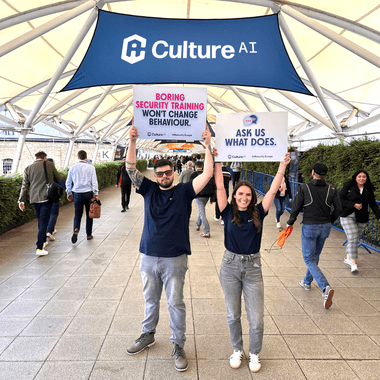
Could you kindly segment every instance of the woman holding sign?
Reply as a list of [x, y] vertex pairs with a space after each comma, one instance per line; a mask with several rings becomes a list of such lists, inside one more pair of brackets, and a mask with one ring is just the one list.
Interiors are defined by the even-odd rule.
[[263, 220], [272, 204], [277, 191], [281, 184], [286, 168], [290, 161], [289, 153], [286, 153], [284, 161], [280, 163], [278, 171], [269, 190], [260, 203], [256, 205], [257, 199], [255, 191], [249, 181], [239, 181], [233, 190], [231, 204], [228, 203], [223, 181], [222, 168], [221, 163], [215, 163], [215, 180], [217, 188], [217, 201], [224, 223], [224, 243], [226, 248], [221, 266], [220, 279], [224, 294], [227, 310], [227, 318], [231, 341], [234, 351], [230, 358], [230, 366], [235, 369], [240, 367], [243, 355], [243, 346], [241, 316], [241, 297], [243, 293], [249, 326], [249, 350], [250, 358], [249, 367], [252, 372], [258, 372], [261, 367], [258, 355], [262, 349], [263, 331], [264, 295], [260, 253]]

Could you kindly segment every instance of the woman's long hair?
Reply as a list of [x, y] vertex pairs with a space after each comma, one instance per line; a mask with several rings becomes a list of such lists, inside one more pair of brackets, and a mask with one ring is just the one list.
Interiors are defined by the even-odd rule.
[[356, 178], [360, 173], [364, 173], [365, 174], [367, 178], [365, 183], [364, 184], [364, 188], [366, 188], [368, 190], [373, 192], [375, 190], [374, 186], [370, 180], [369, 174], [364, 170], [358, 170], [358, 171], [354, 173], [350, 181], [349, 182], [349, 186], [352, 187], [357, 186], [357, 183]]
[[260, 214], [258, 209], [256, 205], [257, 199], [256, 193], [251, 183], [244, 180], [240, 180], [236, 185], [233, 191], [232, 196], [231, 204], [233, 212], [233, 216], [232, 223], [236, 224], [241, 227], [241, 219], [236, 201], [235, 197], [237, 190], [242, 186], [246, 186], [251, 189], [252, 195], [251, 201], [247, 208], [247, 213], [249, 218], [252, 219], [257, 231], [260, 232], [262, 227], [260, 218]]

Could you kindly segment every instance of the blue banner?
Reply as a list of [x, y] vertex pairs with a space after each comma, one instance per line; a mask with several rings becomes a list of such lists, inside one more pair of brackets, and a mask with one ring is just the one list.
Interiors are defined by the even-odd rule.
[[279, 28], [277, 14], [253, 18], [200, 20], [188, 19], [166, 19], [134, 16], [114, 13], [99, 10], [98, 22], [89, 48], [80, 66], [70, 81], [62, 91], [95, 86], [129, 84], [215, 84], [248, 86], [278, 89], [312, 95], [301, 81], [292, 64], [283, 43]]

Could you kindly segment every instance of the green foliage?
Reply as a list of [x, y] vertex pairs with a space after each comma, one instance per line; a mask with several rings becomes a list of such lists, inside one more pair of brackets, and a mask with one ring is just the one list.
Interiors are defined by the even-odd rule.
[[333, 146], [326, 146], [321, 144], [314, 148], [304, 153], [299, 164], [299, 169], [302, 173], [305, 183], [311, 179], [311, 168], [314, 163], [319, 162], [324, 162], [327, 166], [329, 170], [327, 175], [326, 180], [337, 188], [341, 188], [346, 182], [350, 180], [353, 174], [358, 170], [364, 170], [368, 172], [371, 180], [375, 187], [375, 193], [376, 199], [380, 199], [380, 178], [379, 174], [380, 154], [380, 141], [356, 140], [345, 146], [340, 144]]
[[[147, 161], [144, 159], [139, 159], [141, 160], [137, 160], [136, 165], [137, 170], [139, 170], [141, 172], [145, 171], [147, 168]], [[116, 176], [116, 173], [115, 174]]]
[[[34, 207], [30, 204], [28, 198], [25, 204], [25, 209], [22, 213], [18, 207], [18, 202], [17, 204], [22, 182], [22, 175], [16, 175], [18, 176], [10, 177], [0, 176], [0, 235], [13, 228], [18, 227], [34, 219], [35, 217]], [[94, 165], [97, 175], [99, 189], [115, 184], [117, 169], [120, 166], [121, 162], [111, 162], [107, 163]], [[138, 170], [142, 172], [147, 169], [147, 164], [146, 160], [138, 160], [136, 165]], [[68, 169], [59, 172], [66, 181], [68, 173]], [[68, 203], [66, 191], [61, 202], [61, 206]]]
[[272, 175], [275, 175], [277, 171], [279, 166], [279, 162], [249, 162], [247, 163], [243, 163], [243, 168], [246, 169], [254, 171]]

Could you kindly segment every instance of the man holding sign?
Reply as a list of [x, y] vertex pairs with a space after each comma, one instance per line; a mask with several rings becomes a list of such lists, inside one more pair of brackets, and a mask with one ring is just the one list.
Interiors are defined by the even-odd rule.
[[184, 350], [186, 326], [186, 313], [183, 292], [188, 257], [191, 253], [189, 234], [189, 223], [192, 201], [208, 182], [213, 174], [213, 155], [217, 155], [216, 150], [211, 155], [211, 134], [208, 129], [202, 133], [206, 150], [204, 172], [191, 182], [174, 186], [174, 172], [170, 160], [163, 159], [156, 161], [154, 165], [155, 183], [142, 175], [136, 168], [136, 140], [138, 134], [134, 124], [130, 130], [130, 144], [127, 156], [127, 171], [139, 194], [143, 195], [145, 206], [144, 225], [140, 245], [141, 259], [140, 268], [143, 284], [143, 292], [145, 300], [145, 315], [142, 325], [142, 334], [127, 350], [128, 355], [134, 355], [155, 344], [154, 336], [159, 318], [159, 309], [162, 289], [165, 285], [165, 288], [169, 310], [170, 326], [172, 331], [171, 340], [174, 345], [172, 353], [176, 370], [184, 371], [189, 367]]

